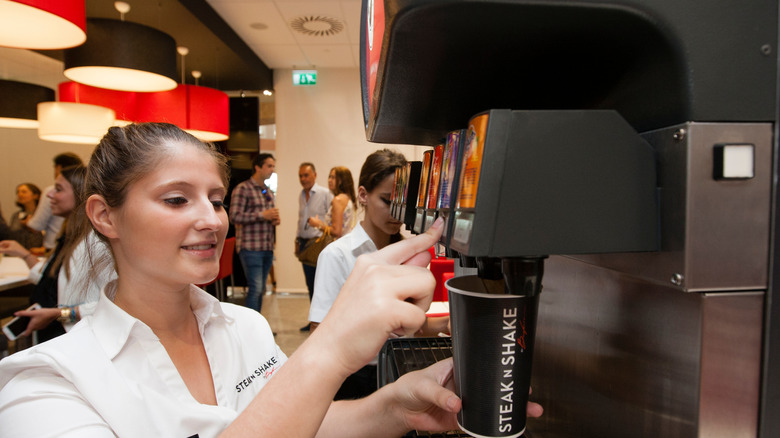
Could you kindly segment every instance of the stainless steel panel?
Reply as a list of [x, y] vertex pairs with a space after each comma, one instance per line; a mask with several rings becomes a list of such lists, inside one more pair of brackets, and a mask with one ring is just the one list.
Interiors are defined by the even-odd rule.
[[702, 337], [699, 416], [699, 437], [722, 437], [745, 438], [757, 436], [758, 428], [763, 304], [765, 294], [731, 294], [716, 293], [702, 295]]
[[553, 438], [698, 437], [756, 437], [763, 293], [713, 294], [687, 294], [672, 286], [661, 286], [618, 272], [564, 257], [551, 257], [547, 262], [538, 320], [532, 386], [534, 399], [545, 405], [545, 416], [529, 422], [528, 429], [533, 437]]
[[[588, 262], [615, 269], [659, 284], [672, 286], [688, 292], [753, 290], [766, 289], [768, 274], [771, 189], [772, 181], [772, 124], [690, 123], [644, 134], [643, 137], [655, 147], [658, 154], [659, 173], [661, 253], [613, 254], [577, 257]], [[719, 144], [755, 144], [755, 177], [747, 180], [716, 181], [713, 177], [713, 147]]]

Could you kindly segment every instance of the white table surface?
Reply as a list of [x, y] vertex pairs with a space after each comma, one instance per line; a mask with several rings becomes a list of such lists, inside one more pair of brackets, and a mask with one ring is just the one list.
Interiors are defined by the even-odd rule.
[[25, 261], [18, 257], [2, 256], [0, 259], [0, 291], [2, 291], [24, 285], [29, 283], [28, 277], [29, 273], [29, 269]]

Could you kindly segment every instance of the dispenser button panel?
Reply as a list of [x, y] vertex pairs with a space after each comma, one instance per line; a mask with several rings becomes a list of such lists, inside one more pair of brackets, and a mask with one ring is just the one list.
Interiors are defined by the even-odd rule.
[[467, 211], [456, 211], [455, 216], [455, 221], [452, 238], [452, 241], [456, 242], [466, 247], [469, 245], [474, 217], [474, 213]]

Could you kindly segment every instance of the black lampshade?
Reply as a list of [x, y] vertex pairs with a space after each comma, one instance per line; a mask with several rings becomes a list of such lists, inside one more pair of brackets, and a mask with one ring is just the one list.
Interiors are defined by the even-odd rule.
[[49, 88], [33, 84], [8, 80], [0, 80], [0, 127], [31, 128], [38, 128], [37, 111], [37, 106], [38, 102], [53, 101], [55, 98], [55, 91]]
[[88, 18], [87, 23], [87, 40], [85, 44], [64, 51], [64, 75], [73, 81], [92, 86], [116, 90], [149, 92], [154, 91], [166, 91], [176, 88], [176, 42], [171, 36], [154, 28], [130, 22], [108, 19]]

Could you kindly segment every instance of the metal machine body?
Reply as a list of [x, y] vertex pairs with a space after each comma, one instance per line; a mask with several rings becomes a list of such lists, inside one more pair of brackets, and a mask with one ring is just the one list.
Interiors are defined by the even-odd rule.
[[545, 407], [545, 415], [528, 423], [533, 437], [578, 437], [621, 438], [628, 437], [725, 438], [757, 436], [764, 292], [718, 293], [685, 293], [672, 285], [662, 286], [570, 258], [556, 256], [547, 260], [537, 325], [536, 344], [532, 381], [533, 398]]
[[[717, 438], [758, 436], [764, 306], [767, 292], [770, 236], [773, 138], [770, 124], [705, 124], [689, 123], [644, 134], [659, 154], [659, 187], [662, 193], [662, 248], [659, 252], [562, 257], [551, 257], [547, 262], [538, 320], [534, 381], [535, 394], [547, 408], [546, 416], [536, 421], [534, 432], [545, 437], [606, 437], [649, 436]], [[755, 152], [753, 178], [715, 179], [718, 144], [752, 145]]]
[[[545, 405], [544, 417], [528, 421], [528, 435], [534, 438], [716, 437], [774, 438], [780, 435], [780, 336], [775, 336], [780, 315], [780, 224], [776, 211], [780, 201], [778, 143], [778, 0], [717, 0], [707, 4], [685, 0], [364, 0], [364, 17], [369, 24], [362, 46], [364, 117], [367, 139], [374, 142], [437, 145], [449, 131], [465, 128], [468, 119], [486, 110], [506, 108], [515, 111], [572, 110], [615, 110], [654, 150], [657, 167], [660, 243], [658, 250], [639, 253], [535, 252], [547, 255], [538, 317], [532, 383], [533, 399]], [[480, 248], [470, 243], [457, 249], [472, 256], [514, 256], [498, 246], [513, 239], [511, 218], [500, 209], [517, 209], [503, 198], [493, 204], [497, 212], [492, 225], [474, 225]], [[751, 175], [722, 178], [723, 147], [752, 146]], [[499, 182], [497, 191], [511, 188], [504, 182]]]

